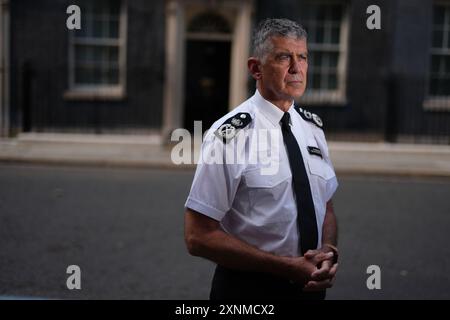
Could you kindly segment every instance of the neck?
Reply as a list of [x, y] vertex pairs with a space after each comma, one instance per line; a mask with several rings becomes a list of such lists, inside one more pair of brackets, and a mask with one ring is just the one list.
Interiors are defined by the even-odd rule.
[[257, 88], [262, 97], [273, 104], [277, 107], [284, 112], [287, 112], [291, 106], [293, 102], [293, 99], [290, 99], [282, 98], [276, 95], [271, 93], [269, 90], [263, 90], [258, 84]]

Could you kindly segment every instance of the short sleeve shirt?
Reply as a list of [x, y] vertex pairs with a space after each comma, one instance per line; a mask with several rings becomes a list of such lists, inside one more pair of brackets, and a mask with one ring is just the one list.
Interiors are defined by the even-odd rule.
[[[257, 90], [252, 97], [214, 123], [206, 135], [202, 145], [200, 159], [185, 206], [220, 222], [224, 231], [262, 250], [281, 256], [300, 256], [299, 231], [297, 227], [297, 208], [292, 183], [292, 175], [287, 154], [282, 137], [280, 122], [284, 112], [270, 102], [265, 100]], [[326, 204], [332, 197], [338, 186], [337, 179], [330, 158], [323, 130], [312, 122], [307, 121], [301, 117], [292, 104], [289, 110], [291, 121], [291, 129], [300, 147], [311, 187], [318, 229], [319, 247], [321, 246], [322, 228], [326, 210]], [[217, 133], [226, 120], [241, 114], [249, 115], [252, 121], [239, 131], [228, 141], [224, 141]], [[320, 155], [308, 152], [308, 146], [320, 150]]]

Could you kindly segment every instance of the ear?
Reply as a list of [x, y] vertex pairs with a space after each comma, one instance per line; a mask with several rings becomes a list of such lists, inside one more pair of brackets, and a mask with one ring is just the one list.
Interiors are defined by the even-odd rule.
[[249, 71], [254, 79], [257, 80], [261, 79], [262, 77], [261, 64], [260, 60], [254, 57], [250, 57], [247, 62]]

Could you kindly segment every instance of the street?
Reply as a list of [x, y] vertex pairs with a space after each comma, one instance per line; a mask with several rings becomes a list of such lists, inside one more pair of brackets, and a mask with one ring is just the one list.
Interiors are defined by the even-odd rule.
[[[84, 299], [207, 299], [214, 266], [213, 262], [190, 256], [186, 251], [183, 235], [183, 207], [193, 176], [193, 170], [164, 170], [0, 164], [0, 297]], [[340, 185], [334, 199], [339, 225], [340, 266], [335, 286], [328, 291], [327, 299], [450, 299], [450, 179], [401, 177], [338, 176]], [[67, 275], [66, 270], [69, 265], [78, 265], [81, 270], [81, 290], [69, 290], [66, 286]], [[369, 290], [366, 285], [367, 269], [372, 264], [381, 268], [381, 289]]]

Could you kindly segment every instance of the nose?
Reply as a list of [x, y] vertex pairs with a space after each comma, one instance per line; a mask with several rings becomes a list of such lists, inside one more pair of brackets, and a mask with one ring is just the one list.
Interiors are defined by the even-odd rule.
[[294, 74], [300, 73], [300, 61], [296, 58], [292, 60], [292, 63], [289, 69], [289, 73]]

